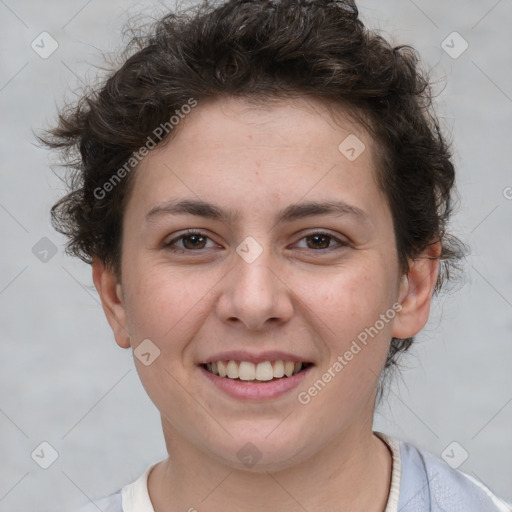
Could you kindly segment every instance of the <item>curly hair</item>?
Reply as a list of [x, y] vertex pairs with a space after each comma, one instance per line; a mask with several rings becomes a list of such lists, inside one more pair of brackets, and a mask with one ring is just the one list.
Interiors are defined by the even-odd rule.
[[[381, 36], [364, 26], [354, 0], [230, 0], [216, 5], [206, 0], [202, 4], [165, 15], [146, 32], [131, 39], [122, 55], [123, 63], [110, 71], [105, 80], [60, 113], [58, 124], [39, 139], [48, 147], [61, 150], [64, 164], [68, 169], [68, 193], [53, 206], [51, 211], [53, 228], [69, 237], [65, 251], [91, 264], [93, 256], [99, 258], [120, 277], [121, 243], [123, 212], [132, 186], [134, 173], [129, 173], [106, 193], [97, 192], [145, 144], [152, 133], [192, 99], [197, 101], [224, 96], [241, 97], [256, 101], [302, 97], [311, 97], [331, 105], [341, 105], [367, 129], [375, 141], [378, 152], [377, 181], [387, 200], [393, 219], [400, 270], [406, 273], [410, 262], [432, 243], [441, 242], [441, 269], [435, 289], [436, 294], [464, 255], [464, 244], [445, 230], [452, 211], [455, 174], [450, 151], [433, 108], [433, 96], [428, 74], [421, 70], [417, 52], [408, 44], [394, 47]], [[398, 356], [410, 348], [413, 337], [405, 339], [393, 338], [384, 370], [396, 365]], [[163, 140], [170, 140], [174, 130]]]

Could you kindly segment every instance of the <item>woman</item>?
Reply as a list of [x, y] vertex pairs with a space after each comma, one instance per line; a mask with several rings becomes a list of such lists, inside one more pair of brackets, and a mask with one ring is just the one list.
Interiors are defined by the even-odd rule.
[[169, 458], [151, 465], [137, 481], [83, 509], [133, 512], [262, 510], [439, 511], [495, 511], [511, 509], [472, 479], [415, 446], [372, 430], [373, 412], [386, 375], [428, 320], [431, 298], [463, 253], [461, 244], [447, 232], [454, 182], [452, 158], [431, 106], [431, 91], [411, 47], [394, 47], [362, 25], [354, 1], [231, 1], [215, 6], [205, 5], [161, 19], [147, 38], [136, 38], [137, 50], [104, 84], [63, 115], [45, 142], [63, 151], [74, 171], [70, 193], [52, 209], [55, 228], [69, 236], [68, 251], [92, 265], [94, 281], [118, 346], [131, 349], [142, 384], [160, 412]]

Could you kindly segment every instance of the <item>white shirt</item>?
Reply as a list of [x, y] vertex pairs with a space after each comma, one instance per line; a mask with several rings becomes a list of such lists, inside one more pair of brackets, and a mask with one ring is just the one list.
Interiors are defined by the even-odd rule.
[[[424, 450], [419, 450], [411, 444], [391, 437], [379, 432], [375, 432], [388, 446], [392, 454], [392, 472], [390, 490], [386, 507], [383, 512], [512, 512], [512, 506], [497, 497], [481, 483], [468, 475], [452, 467], [436, 456]], [[155, 512], [148, 491], [148, 476], [157, 462], [148, 467], [136, 481], [124, 487], [116, 493], [82, 507], [78, 512], [97, 512], [98, 508], [104, 512]]]

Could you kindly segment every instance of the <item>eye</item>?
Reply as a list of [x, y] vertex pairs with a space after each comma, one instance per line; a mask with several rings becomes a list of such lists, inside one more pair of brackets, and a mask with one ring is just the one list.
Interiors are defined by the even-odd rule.
[[347, 243], [328, 233], [318, 232], [309, 234], [301, 239], [306, 241], [306, 249], [313, 249], [318, 251], [323, 250], [330, 249], [333, 247], [330, 245], [333, 241], [337, 242], [338, 246], [341, 247], [348, 245]]
[[[204, 234], [200, 232], [191, 230], [169, 241], [164, 243], [164, 247], [175, 252], [186, 252], [207, 249], [215, 246], [215, 244]], [[214, 245], [206, 246], [208, 239]], [[181, 243], [181, 246], [177, 245]]]
[[[187, 252], [197, 252], [217, 246], [207, 235], [199, 231], [190, 230], [169, 241], [164, 243], [164, 247], [174, 252], [182, 253]], [[349, 244], [328, 233], [322, 232], [315, 232], [307, 235], [300, 239], [299, 243], [305, 241], [305, 247], [297, 245], [302, 249], [311, 249], [317, 252], [330, 249], [344, 247]], [[207, 246], [209, 240], [211, 245]]]

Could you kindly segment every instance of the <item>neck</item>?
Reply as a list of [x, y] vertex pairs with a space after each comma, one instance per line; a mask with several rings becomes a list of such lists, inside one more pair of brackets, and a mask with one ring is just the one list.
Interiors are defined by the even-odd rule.
[[247, 512], [275, 509], [285, 512], [324, 510], [349, 510], [353, 512], [383, 512], [387, 502], [391, 479], [392, 460], [390, 451], [383, 441], [373, 434], [370, 426], [362, 430], [360, 426], [344, 433], [343, 438], [335, 439], [314, 456], [301, 463], [290, 468], [274, 472], [264, 472], [242, 471], [221, 463], [199, 451], [182, 438], [166, 435], [168, 450], [173, 456], [161, 462], [152, 470], [148, 479], [148, 488], [155, 512], [199, 511], [226, 512], [243, 510]]

